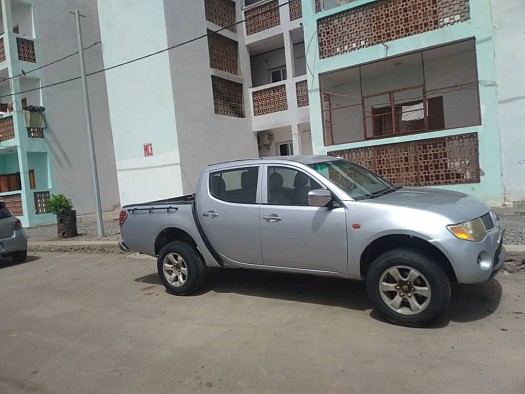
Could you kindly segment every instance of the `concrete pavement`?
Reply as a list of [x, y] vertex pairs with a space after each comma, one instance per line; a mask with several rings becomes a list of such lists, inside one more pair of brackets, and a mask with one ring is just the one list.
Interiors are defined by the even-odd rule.
[[177, 297], [167, 294], [158, 279], [154, 259], [146, 260], [132, 256], [47, 253], [31, 253], [27, 263], [15, 264], [0, 258], [0, 393], [74, 394], [95, 393], [252, 393], [260, 392], [307, 393], [506, 393], [522, 393], [525, 388], [523, 337], [525, 332], [525, 311], [522, 298], [524, 274], [501, 274], [481, 286], [454, 286], [450, 308], [439, 322], [427, 329], [404, 328], [385, 323], [372, 311], [362, 283], [328, 278], [232, 270], [212, 271], [204, 288], [196, 297]]

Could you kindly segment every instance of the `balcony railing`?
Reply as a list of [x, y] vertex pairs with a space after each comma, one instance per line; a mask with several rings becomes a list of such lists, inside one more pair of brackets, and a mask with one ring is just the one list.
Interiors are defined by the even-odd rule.
[[286, 92], [286, 85], [282, 83], [278, 85], [252, 91], [252, 95], [254, 114], [256, 116], [287, 110], [288, 106]]
[[36, 55], [35, 50], [34, 41], [25, 38], [17, 37], [17, 47], [19, 60], [34, 63], [36, 63]]
[[302, 80], [304, 81], [300, 81], [296, 82], [296, 90], [297, 106], [300, 107], [308, 106], [309, 104], [308, 89], [307, 80]]
[[432, 186], [473, 183], [479, 183], [481, 173], [479, 163], [479, 146], [477, 133], [469, 133], [453, 136], [418, 140], [414, 141], [333, 151], [328, 154], [347, 159], [373, 171], [392, 183], [401, 186]]
[[[18, 56], [19, 60], [34, 63], [36, 63], [36, 58], [35, 45], [33, 40], [21, 37], [17, 37], [17, 48]], [[0, 36], [0, 62], [6, 61], [6, 54], [4, 40], [4, 36]]]
[[14, 127], [13, 116], [12, 115], [8, 115], [1, 118], [0, 119], [0, 142], [10, 140], [15, 138], [15, 132]]
[[430, 0], [380, 0], [369, 4], [349, 9], [318, 20], [319, 55], [322, 59], [358, 50], [375, 45], [439, 29], [469, 20], [470, 16], [469, 0], [444, 0], [440, 1]]
[[302, 4], [301, 0], [290, 0], [289, 3], [289, 11], [290, 21], [291, 21], [302, 18]]
[[272, 0], [254, 8], [247, 9], [244, 14], [246, 20], [245, 24], [246, 28], [246, 34], [250, 35], [275, 27], [280, 25], [279, 0]]

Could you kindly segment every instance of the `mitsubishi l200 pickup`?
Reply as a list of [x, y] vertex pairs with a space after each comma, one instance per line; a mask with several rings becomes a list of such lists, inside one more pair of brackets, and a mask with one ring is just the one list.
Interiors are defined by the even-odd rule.
[[290, 156], [237, 161], [211, 165], [202, 172], [195, 194], [164, 200], [124, 206], [120, 215], [121, 235], [121, 248], [156, 257], [160, 279], [169, 292], [176, 295], [188, 295], [194, 293], [202, 283], [207, 267], [224, 267], [286, 272], [365, 280], [367, 292], [374, 307], [389, 320], [400, 325], [417, 326], [424, 325], [439, 317], [448, 306], [451, 295], [450, 282], [473, 284], [486, 281], [502, 266], [505, 256], [499, 219], [484, 202], [463, 193], [432, 188], [395, 187], [371, 172], [353, 163], [330, 156]]

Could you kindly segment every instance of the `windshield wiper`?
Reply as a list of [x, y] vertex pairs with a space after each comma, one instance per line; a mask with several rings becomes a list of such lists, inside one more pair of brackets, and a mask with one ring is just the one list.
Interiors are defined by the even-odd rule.
[[401, 187], [390, 187], [377, 192], [372, 193], [370, 198], [376, 198], [393, 192], [399, 189]]

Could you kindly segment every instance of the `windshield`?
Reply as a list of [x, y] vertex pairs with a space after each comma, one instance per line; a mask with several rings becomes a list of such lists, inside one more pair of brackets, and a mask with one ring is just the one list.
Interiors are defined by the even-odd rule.
[[358, 200], [369, 198], [374, 198], [397, 189], [371, 172], [358, 165], [341, 159], [338, 159], [333, 161], [329, 161], [310, 164], [308, 166], [338, 186], [350, 195], [353, 199]]

